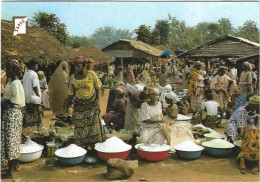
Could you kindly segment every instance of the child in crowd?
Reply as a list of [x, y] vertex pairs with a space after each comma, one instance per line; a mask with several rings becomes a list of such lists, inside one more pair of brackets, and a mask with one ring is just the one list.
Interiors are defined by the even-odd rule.
[[[223, 116], [222, 109], [220, 107], [219, 103], [215, 101], [213, 101], [213, 94], [210, 92], [209, 91], [206, 95], [206, 102], [202, 103], [201, 108], [206, 114], [201, 114], [206, 116], [205, 120], [202, 116], [203, 123], [206, 124], [208, 122], [214, 122], [216, 123], [221, 121]], [[219, 112], [221, 116], [219, 120], [218, 116], [218, 114]]]

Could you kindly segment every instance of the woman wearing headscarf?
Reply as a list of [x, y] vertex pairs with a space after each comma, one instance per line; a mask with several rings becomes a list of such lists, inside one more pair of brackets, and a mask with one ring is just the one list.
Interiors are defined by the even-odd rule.
[[201, 73], [201, 71], [202, 65], [200, 61], [196, 61], [194, 67], [191, 72], [188, 78], [188, 92], [187, 94], [190, 99], [190, 103], [193, 114], [194, 113], [200, 110], [200, 106], [202, 101], [203, 95], [203, 91], [204, 83], [203, 81], [204, 79]]
[[259, 112], [260, 96], [254, 96], [249, 98], [249, 104], [246, 106], [242, 106], [237, 109], [231, 116], [226, 127], [225, 128], [225, 133], [231, 141], [241, 140], [242, 139], [241, 134], [241, 130], [246, 123], [250, 116], [250, 113], [257, 113]]
[[101, 87], [101, 83], [98, 77], [94, 71], [89, 70], [89, 69], [93, 63], [89, 60], [82, 56], [74, 58], [74, 67], [76, 72], [73, 76], [72, 74], [69, 84], [68, 98], [65, 100], [64, 105], [65, 109], [68, 109], [71, 105], [73, 100], [74, 107], [74, 111], [72, 119], [74, 122], [74, 136], [75, 144], [84, 148], [92, 150], [94, 149], [94, 144], [98, 142], [102, 142], [104, 138], [103, 134], [103, 130], [101, 124], [99, 116], [100, 112], [100, 108], [98, 103], [99, 97], [99, 88]]
[[140, 137], [138, 139], [138, 143], [162, 144], [166, 143], [165, 142], [166, 139], [169, 145], [170, 143], [169, 139], [170, 135], [167, 129], [166, 128], [166, 122], [163, 118], [162, 109], [162, 105], [159, 101], [159, 90], [155, 88], [151, 88], [147, 90], [149, 95], [150, 100], [142, 104], [140, 112], [140, 121], [142, 122], [141, 131]]
[[[257, 166], [252, 169], [252, 173], [258, 175], [259, 173], [259, 150], [260, 146], [259, 127], [259, 115], [251, 112], [252, 113], [248, 113], [249, 117], [245, 123], [241, 131], [242, 140], [241, 147], [241, 151], [238, 156], [237, 159], [241, 160], [240, 161], [240, 170], [242, 174], [246, 174], [246, 168], [245, 161], [253, 161], [257, 162]], [[259, 104], [259, 99], [260, 99], [258, 95], [256, 95], [250, 98], [250, 102], [255, 104]]]
[[248, 62], [244, 62], [242, 66], [243, 72], [241, 74], [238, 86], [242, 94], [244, 94], [246, 96], [247, 94], [252, 92], [252, 75], [250, 69], [251, 71], [251, 64]]
[[49, 109], [50, 107], [49, 102], [48, 95], [46, 91], [48, 88], [48, 87], [45, 75], [43, 71], [38, 71], [37, 74], [38, 74], [40, 86], [41, 92], [42, 98], [41, 96], [42, 104], [44, 107], [45, 108]]
[[216, 76], [215, 76], [210, 85], [210, 89], [213, 90], [214, 101], [218, 102], [220, 106], [220, 108], [225, 110], [227, 108], [228, 98], [229, 95], [228, 94], [230, 87], [233, 82], [230, 78], [226, 75], [227, 67], [223, 66], [220, 66], [219, 69], [219, 74]]
[[25, 98], [23, 86], [21, 82], [18, 78], [18, 76], [21, 71], [21, 66], [18, 60], [13, 59], [7, 62], [6, 73], [8, 78], [10, 78], [10, 82], [7, 83], [3, 97], [1, 101], [2, 108], [1, 109], [2, 112], [1, 117], [1, 164], [4, 165], [7, 158], [9, 167], [7, 172], [6, 177], [14, 177], [14, 170], [18, 170], [19, 164], [18, 158], [20, 154], [21, 135], [22, 131], [22, 115], [21, 108], [25, 106]]

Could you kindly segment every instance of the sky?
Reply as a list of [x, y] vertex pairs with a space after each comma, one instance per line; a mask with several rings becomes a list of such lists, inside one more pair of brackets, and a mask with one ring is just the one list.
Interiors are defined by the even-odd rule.
[[185, 21], [188, 26], [194, 26], [200, 22], [204, 21], [211, 22], [217, 22], [221, 17], [225, 18], [229, 18], [234, 27], [242, 26], [247, 20], [253, 20], [259, 25], [259, 2], [73, 2], [1, 2], [1, 19], [11, 20], [13, 16], [28, 16], [29, 20], [35, 15], [33, 14], [41, 11], [49, 13], [55, 13], [62, 23], [66, 23], [68, 35], [89, 36], [98, 28], [106, 26], [112, 26], [117, 29], [126, 29], [133, 31], [141, 25], [144, 24], [153, 28], [157, 19], [167, 19], [169, 14], [179, 20]]

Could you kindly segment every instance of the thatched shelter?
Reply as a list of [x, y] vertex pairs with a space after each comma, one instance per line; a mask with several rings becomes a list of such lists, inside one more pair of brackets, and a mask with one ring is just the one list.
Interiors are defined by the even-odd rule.
[[35, 58], [39, 63], [42, 69], [46, 68], [52, 65], [57, 65], [58, 61], [72, 59], [72, 55], [70, 51], [64, 46], [54, 37], [49, 34], [44, 30], [40, 28], [36, 27], [28, 27], [27, 31], [25, 35], [20, 35], [14, 36], [13, 34], [14, 28], [13, 21], [1, 20], [1, 33], [2, 31], [1, 37], [2, 49], [1, 53], [2, 65], [7, 61], [12, 58], [21, 60], [22, 62], [27, 63], [30, 59]]
[[100, 67], [107, 66], [107, 64], [109, 64], [114, 61], [114, 58], [113, 58], [101, 50], [96, 46], [84, 46], [86, 47], [72, 48], [71, 50], [73, 57], [80, 56], [84, 56], [86, 58], [90, 58], [95, 61], [94, 62], [95, 67]]

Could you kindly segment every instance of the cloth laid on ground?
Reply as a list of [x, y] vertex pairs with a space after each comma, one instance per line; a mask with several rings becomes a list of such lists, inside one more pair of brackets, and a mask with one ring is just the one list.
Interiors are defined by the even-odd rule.
[[64, 112], [63, 109], [64, 100], [68, 97], [68, 90], [67, 86], [65, 82], [64, 76], [62, 68], [62, 62], [55, 71], [52, 76], [48, 86], [49, 94], [49, 103], [52, 111], [55, 113], [59, 114]]
[[174, 146], [175, 146], [188, 139], [191, 141], [195, 142], [192, 131], [192, 126], [189, 122], [185, 121], [181, 121], [183, 122], [177, 122], [173, 125], [167, 128], [170, 132], [171, 136], [171, 142], [170, 147], [171, 145], [171, 151], [175, 152]]

